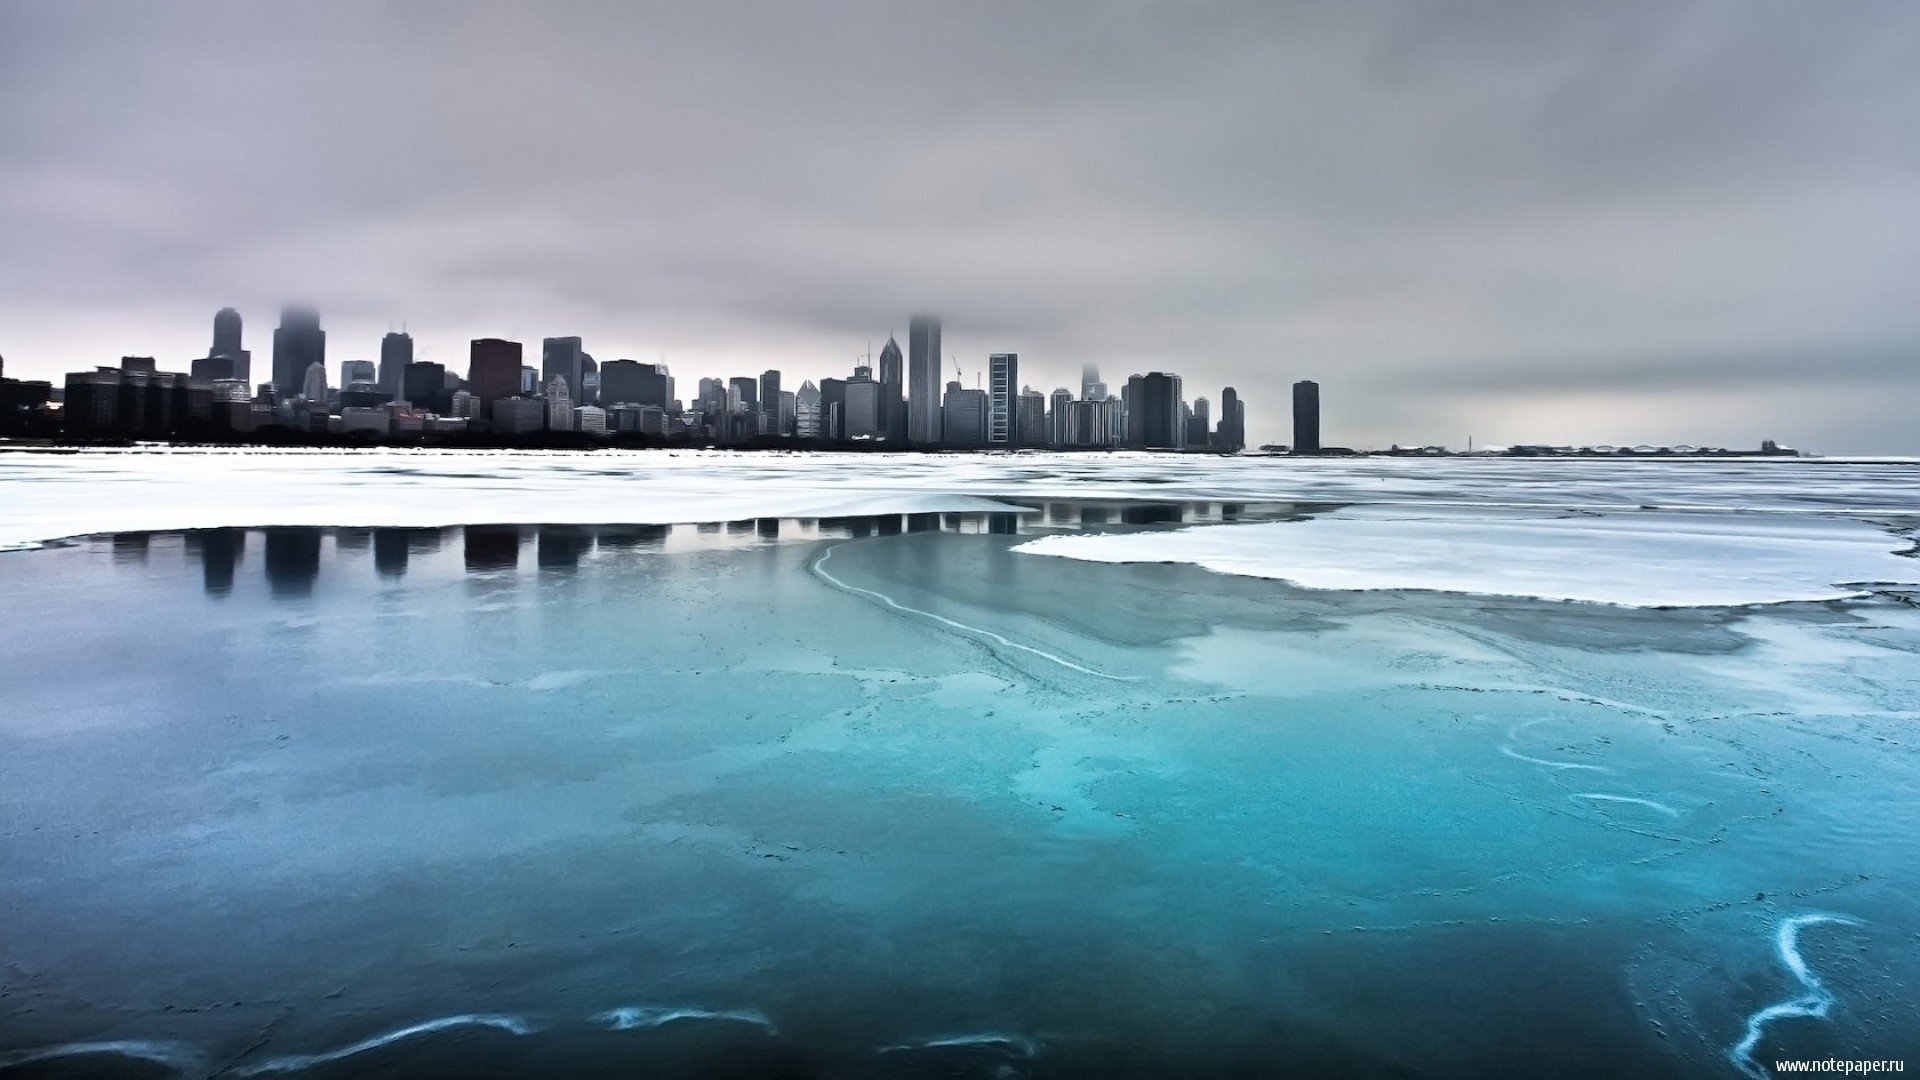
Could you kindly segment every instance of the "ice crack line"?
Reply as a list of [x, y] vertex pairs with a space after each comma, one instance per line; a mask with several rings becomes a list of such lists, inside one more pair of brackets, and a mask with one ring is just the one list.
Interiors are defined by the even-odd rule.
[[1754, 1056], [1767, 1025], [1776, 1020], [1798, 1017], [1825, 1019], [1836, 999], [1812, 973], [1798, 949], [1798, 934], [1803, 927], [1825, 923], [1859, 925], [1858, 920], [1843, 916], [1824, 913], [1811, 913], [1789, 917], [1780, 923], [1776, 932], [1776, 949], [1783, 963], [1800, 984], [1805, 994], [1767, 1006], [1754, 1014], [1746, 1021], [1743, 1037], [1728, 1052], [1728, 1057], [1741, 1072], [1758, 1080], [1770, 1080], [1770, 1073]]
[[1113, 681], [1137, 681], [1137, 677], [1108, 674], [1082, 665], [1049, 652], [1011, 640], [995, 632], [967, 624], [930, 612], [904, 605], [877, 591], [850, 585], [823, 569], [836, 549], [830, 548], [809, 567], [815, 575], [841, 590], [875, 599], [896, 611], [922, 617], [953, 629], [983, 637], [1003, 646], [1033, 655], [1065, 668], [1088, 675]]

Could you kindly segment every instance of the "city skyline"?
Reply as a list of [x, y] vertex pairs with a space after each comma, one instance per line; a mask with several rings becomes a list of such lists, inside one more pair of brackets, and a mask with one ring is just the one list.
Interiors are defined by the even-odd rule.
[[[821, 379], [889, 330], [910, 345], [888, 313], [935, 307], [953, 326], [941, 351], [977, 367], [993, 352], [1017, 348], [1036, 386], [1064, 385], [1082, 361], [1112, 372], [1166, 369], [1273, 404], [1306, 372], [1343, 387], [1338, 425], [1350, 442], [1751, 441], [1764, 434], [1837, 453], [1914, 451], [1904, 403], [1920, 390], [1920, 321], [1908, 294], [1919, 251], [1919, 81], [1904, 61], [1920, 34], [1912, 5], [1864, 3], [1847, 14], [1718, 4], [1298, 9], [1259, 6], [1006, 9], [587, 8], [153, 5], [8, 5], [0, 17], [0, 166], [10, 193], [0, 217], [0, 349], [19, 378], [49, 378], [131, 353], [188, 358], [203, 350], [205, 298], [259, 315], [294, 297], [328, 312], [328, 331], [366, 360], [385, 331], [406, 325], [428, 359], [457, 367], [474, 335], [534, 343], [563, 329], [637, 359]], [[1285, 441], [1284, 409], [1251, 415], [1248, 442]], [[937, 65], [914, 62], [926, 40], [946, 42]], [[219, 54], [218, 74], [181, 57]]]

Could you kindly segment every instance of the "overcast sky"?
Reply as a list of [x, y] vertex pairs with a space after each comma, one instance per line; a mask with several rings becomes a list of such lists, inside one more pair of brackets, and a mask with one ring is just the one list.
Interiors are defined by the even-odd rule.
[[465, 369], [467, 339], [580, 334], [596, 358], [667, 359], [685, 396], [697, 377], [784, 369], [790, 383], [842, 372], [920, 309], [938, 313], [969, 385], [991, 351], [1019, 352], [1024, 381], [1048, 391], [1096, 362], [1111, 383], [1150, 369], [1181, 372], [1190, 396], [1240, 388], [1253, 442], [1289, 439], [1288, 384], [1320, 381], [1329, 443], [1579, 441], [1753, 444], [1765, 436], [1831, 453], [1920, 453], [1920, 2], [1169, 3], [558, 4], [0, 1], [0, 348], [9, 375], [44, 378], [139, 353], [180, 369], [207, 348], [215, 308], [239, 307], [261, 376], [282, 300], [320, 306], [331, 362], [376, 357], [379, 334], [404, 321], [425, 357]]

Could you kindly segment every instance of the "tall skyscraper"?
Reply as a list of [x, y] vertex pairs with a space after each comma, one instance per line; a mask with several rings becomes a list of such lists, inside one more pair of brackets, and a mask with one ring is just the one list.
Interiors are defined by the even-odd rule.
[[1101, 381], [1097, 366], [1093, 364], [1087, 364], [1083, 367], [1080, 399], [1087, 401], [1095, 401], [1104, 400], [1107, 396], [1106, 384]]
[[389, 332], [382, 338], [378, 375], [380, 388], [396, 398], [402, 397], [405, 369], [414, 359], [414, 344], [410, 334], [403, 332]]
[[1291, 450], [1296, 453], [1317, 453], [1321, 448], [1319, 388], [1315, 381], [1303, 380], [1293, 384], [1293, 415], [1294, 437]]
[[604, 406], [628, 404], [665, 408], [669, 398], [668, 377], [664, 366], [625, 359], [618, 359], [609, 362], [601, 368], [601, 401]]
[[1233, 387], [1226, 387], [1221, 393], [1221, 413], [1216, 432], [1214, 449], [1226, 453], [1237, 453], [1245, 448], [1244, 424], [1244, 406]]
[[1124, 398], [1127, 421], [1127, 444], [1138, 448], [1177, 449], [1184, 445], [1185, 431], [1182, 422], [1182, 389], [1180, 376], [1159, 372], [1152, 372], [1142, 376], [1137, 375], [1129, 378]]
[[523, 348], [519, 342], [490, 338], [470, 340], [468, 390], [478, 404], [481, 417], [491, 418], [493, 404], [501, 399], [521, 393]]
[[342, 362], [341, 388], [346, 388], [360, 382], [371, 384], [376, 383], [376, 369], [373, 361], [357, 360], [350, 360]]
[[219, 310], [214, 317], [212, 346], [209, 355], [218, 356], [228, 356], [236, 354], [242, 350], [242, 319], [238, 311], [228, 306]]
[[878, 378], [881, 388], [882, 427], [885, 439], [898, 441], [907, 439], [907, 421], [905, 382], [905, 364], [902, 351], [891, 333], [879, 356]]
[[552, 337], [543, 339], [541, 384], [550, 387], [552, 378], [559, 377], [567, 384], [569, 402], [582, 401], [586, 357], [582, 349], [582, 338], [575, 337]]
[[317, 361], [309, 365], [301, 384], [300, 395], [310, 402], [323, 404], [327, 401], [329, 392], [324, 364]]
[[729, 379], [727, 389], [728, 395], [727, 399], [729, 412], [751, 413], [757, 410], [758, 402], [758, 381], [751, 377], [737, 376]]
[[937, 318], [921, 315], [911, 319], [908, 364], [908, 440], [914, 443], [930, 445], [942, 442], [941, 353], [941, 324]]
[[216, 312], [213, 323], [213, 338], [207, 357], [194, 360], [191, 367], [192, 379], [207, 381], [226, 379], [250, 380], [250, 353], [242, 345], [242, 318], [236, 310], [229, 307]]
[[1050, 394], [1048, 420], [1048, 432], [1050, 444], [1057, 447], [1068, 445], [1070, 441], [1070, 415], [1072, 410], [1073, 396], [1068, 388], [1062, 387], [1055, 390]]
[[816, 439], [822, 437], [821, 414], [822, 391], [810, 380], [803, 382], [795, 397], [795, 436], [802, 439]]
[[288, 306], [282, 309], [280, 324], [273, 334], [273, 385], [284, 399], [302, 394], [308, 369], [315, 363], [325, 364], [326, 333], [320, 328], [318, 312], [295, 306]]
[[1003, 448], [1014, 446], [1018, 444], [1017, 413], [1019, 385], [1018, 378], [1018, 356], [1013, 353], [1000, 353], [990, 355], [988, 365], [988, 394], [989, 400], [987, 442], [989, 446]]
[[779, 434], [779, 406], [781, 395], [781, 373], [777, 370], [769, 369], [761, 375], [758, 390], [758, 409], [762, 416], [762, 420], [757, 430], [764, 434]]
[[402, 397], [416, 409], [425, 412], [444, 414], [450, 410], [451, 394], [446, 387], [446, 371], [443, 365], [433, 362], [415, 361], [407, 366], [403, 374]]
[[836, 438], [874, 440], [883, 436], [882, 385], [873, 378], [872, 369], [863, 365], [856, 367], [852, 377], [844, 381], [840, 390], [841, 412], [837, 427]]
[[1024, 447], [1044, 447], [1050, 443], [1047, 421], [1047, 398], [1039, 392], [1027, 386], [1019, 395], [1016, 413], [1016, 429], [1015, 444]]
[[955, 447], [977, 447], [985, 444], [988, 431], [988, 395], [984, 390], [966, 388], [957, 380], [947, 382], [942, 411], [942, 444]]

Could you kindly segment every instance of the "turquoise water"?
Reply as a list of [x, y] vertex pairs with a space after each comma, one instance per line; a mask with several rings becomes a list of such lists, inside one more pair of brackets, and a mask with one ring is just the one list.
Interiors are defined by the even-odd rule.
[[9, 617], [2, 627], [0, 1073], [201, 1075], [1120, 1076], [1412, 1075], [1739, 1076], [1779, 1057], [1920, 1057], [1920, 662], [1920, 612], [1894, 598], [1734, 610], [1650, 610], [1439, 594], [1313, 592], [1181, 566], [1076, 563], [1008, 550], [1049, 530], [1287, 516], [1290, 507], [1052, 505], [1037, 512], [641, 527], [217, 530], [108, 537], [0, 557]]

